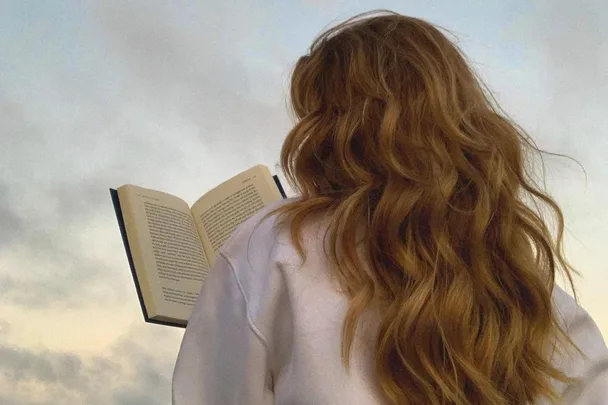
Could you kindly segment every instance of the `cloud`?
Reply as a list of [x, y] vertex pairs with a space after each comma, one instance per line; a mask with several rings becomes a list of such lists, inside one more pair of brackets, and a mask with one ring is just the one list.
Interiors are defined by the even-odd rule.
[[605, 97], [601, 99], [597, 97], [607, 92], [600, 92], [608, 86], [608, 79], [603, 73], [602, 67], [606, 68], [606, 57], [605, 52], [608, 41], [608, 28], [605, 23], [608, 12], [602, 0], [587, 0], [575, 3], [564, 1], [545, 1], [540, 3], [540, 8], [538, 12], [540, 18], [535, 21], [534, 37], [542, 43], [546, 51], [547, 63], [551, 68], [549, 78], [561, 97], [575, 97], [584, 102], [606, 101]]
[[16, 347], [0, 342], [0, 399], [6, 398], [10, 399], [3, 403], [24, 405], [55, 404], [59, 401], [66, 405], [152, 405], [169, 403], [170, 395], [170, 385], [176, 350], [166, 350], [167, 347], [177, 347], [176, 332], [146, 325], [133, 328], [106, 350], [103, 356]]
[[95, 20], [99, 23], [109, 53], [121, 61], [128, 77], [128, 94], [139, 103], [145, 98], [144, 108], [153, 113], [163, 112], [164, 118], [195, 127], [200, 148], [230, 159], [236, 155], [241, 159], [266, 148], [271, 138], [278, 140], [282, 137], [287, 123], [283, 101], [275, 97], [269, 99], [265, 89], [256, 89], [253, 84], [280, 87], [277, 71], [284, 70], [284, 56], [279, 50], [263, 52], [265, 31], [259, 29], [270, 24], [268, 11], [253, 3], [226, 1], [203, 7], [193, 6], [168, 8], [159, 2], [126, 2], [109, 1], [98, 4]]
[[[15, 259], [10, 262], [11, 266], [3, 266], [3, 274], [0, 274], [0, 292], [4, 303], [11, 303], [30, 308], [70, 308], [96, 306], [103, 302], [106, 307], [116, 304], [120, 298], [124, 298], [125, 289], [113, 287], [107, 283], [102, 290], [97, 283], [103, 283], [108, 270], [103, 264], [62, 249], [53, 249], [53, 243], [43, 245], [49, 255], [39, 252], [39, 260], [26, 257], [32, 253], [28, 250], [20, 254], [11, 253]], [[65, 257], [57, 258], [61, 253], [65, 253]], [[22, 267], [25, 271], [13, 271]]]
[[[584, 165], [596, 173], [601, 172], [602, 151], [608, 149], [608, 142], [605, 136], [608, 127], [605, 122], [605, 110], [608, 103], [608, 76], [604, 73], [608, 67], [608, 26], [604, 23], [608, 17], [608, 10], [602, 0], [587, 0], [576, 2], [545, 0], [535, 3], [530, 12], [522, 13], [521, 18], [510, 28], [508, 39], [516, 39], [525, 46], [526, 55], [531, 62], [538, 61], [538, 81], [546, 92], [544, 96], [541, 121], [546, 141], [558, 149], [582, 160]], [[538, 82], [530, 85], [537, 86]]]
[[[179, 151], [175, 148], [145, 142], [141, 134], [134, 136], [119, 136], [129, 128], [128, 120], [118, 117], [111, 117], [112, 113], [95, 104], [81, 106], [89, 113], [73, 116], [71, 124], [73, 128], [63, 128], [62, 122], [55, 121], [52, 107], [35, 116], [21, 101], [0, 101], [0, 122], [4, 122], [2, 131], [11, 141], [0, 150], [0, 249], [3, 259], [0, 263], [0, 293], [4, 301], [30, 307], [92, 305], [102, 302], [107, 305], [124, 297], [125, 288], [116, 288], [116, 275], [119, 271], [128, 272], [108, 189], [119, 185], [129, 179], [142, 179], [154, 172], [157, 162], [149, 157], [163, 156], [178, 162]], [[81, 132], [83, 123], [95, 127]], [[115, 133], [113, 137], [103, 138], [105, 132]], [[103, 254], [97, 253], [104, 247], [110, 247]]]
[[6, 245], [13, 241], [22, 232], [25, 227], [25, 221], [9, 208], [10, 206], [7, 198], [9, 187], [5, 182], [0, 182], [0, 224], [3, 224], [0, 228], [0, 246]]
[[11, 329], [10, 323], [7, 321], [3, 319], [0, 319], [0, 341], [4, 338], [10, 333]]

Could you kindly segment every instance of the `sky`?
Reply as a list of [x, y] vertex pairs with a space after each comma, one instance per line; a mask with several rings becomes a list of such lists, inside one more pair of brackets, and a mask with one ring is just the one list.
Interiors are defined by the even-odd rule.
[[294, 63], [323, 29], [360, 12], [381, 8], [426, 19], [450, 30], [507, 113], [531, 134], [542, 149], [571, 156], [580, 162], [587, 173], [569, 159], [545, 158], [547, 189], [563, 208], [567, 225], [566, 253], [581, 276], [575, 279], [580, 301], [608, 338], [608, 210], [608, 170], [605, 165], [608, 146], [608, 5], [604, 0], [421, 1], [223, 0], [46, 1], [4, 0], [0, 20], [0, 403], [8, 405], [169, 405], [171, 377], [183, 330], [144, 323], [107, 189], [128, 183], [172, 193], [191, 203], [216, 184], [257, 163], [267, 164], [276, 173], [281, 142], [292, 123], [287, 107], [288, 78]]

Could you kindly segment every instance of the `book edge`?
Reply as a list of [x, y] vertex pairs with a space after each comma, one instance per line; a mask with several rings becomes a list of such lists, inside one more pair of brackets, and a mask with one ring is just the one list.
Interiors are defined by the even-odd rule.
[[287, 197], [283, 187], [279, 179], [278, 175], [274, 174], [276, 175], [272, 175], [274, 181], [283, 199], [286, 199]]
[[187, 326], [179, 323], [159, 320], [151, 318], [149, 316], [146, 309], [140, 284], [137, 275], [126, 232], [122, 211], [120, 204], [118, 193], [116, 189], [110, 188], [110, 193], [117, 219], [121, 235], [130, 267], [138, 298], [145, 322], [155, 324], [185, 328]]

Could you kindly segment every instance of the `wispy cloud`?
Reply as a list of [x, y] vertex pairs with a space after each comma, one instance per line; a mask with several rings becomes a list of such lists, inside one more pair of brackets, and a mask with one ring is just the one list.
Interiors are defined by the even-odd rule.
[[116, 342], [99, 354], [88, 354], [40, 349], [34, 349], [10, 346], [0, 340], [0, 384], [4, 387], [0, 392], [0, 399], [4, 399], [3, 404], [33, 405], [65, 403], [72, 404], [104, 405], [111, 404], [120, 405], [165, 404], [169, 403], [172, 360], [176, 350], [166, 348], [176, 346], [176, 339], [169, 333], [161, 329], [156, 330], [154, 339], [142, 339], [142, 328], [137, 328], [126, 333]]
[[513, 37], [525, 44], [529, 55], [538, 58], [542, 71], [538, 78], [544, 85], [548, 94], [549, 105], [545, 106], [546, 115], [542, 121], [544, 130], [551, 134], [547, 139], [567, 151], [578, 156], [594, 169], [593, 173], [606, 173], [599, 165], [602, 160], [600, 154], [608, 148], [608, 141], [605, 135], [608, 128], [605, 118], [605, 107], [608, 103], [608, 26], [604, 23], [608, 17], [608, 9], [601, 0], [586, 0], [581, 2], [555, 1], [544, 1], [535, 3], [534, 14], [522, 16], [519, 23], [513, 27]]
[[[108, 52], [124, 65], [124, 73], [128, 79], [125, 85], [128, 97], [152, 114], [162, 114], [162, 118], [196, 130], [194, 136], [199, 143], [198, 150], [219, 154], [230, 159], [234, 156], [255, 156], [266, 149], [269, 140], [279, 141], [286, 124], [283, 104], [276, 104], [277, 96], [271, 96], [269, 104], [267, 95], [255, 88], [265, 82], [276, 87], [279, 79], [276, 73], [285, 67], [279, 53], [262, 54], [264, 58], [261, 62], [251, 48], [264, 40], [264, 27], [271, 23], [266, 12], [256, 4], [229, 1], [215, 4], [211, 14], [205, 7], [189, 6], [181, 8], [169, 7], [158, 2], [141, 4], [137, 2], [110, 2], [100, 3], [96, 15], [104, 36]], [[165, 139], [163, 143], [179, 145], [180, 139]]]

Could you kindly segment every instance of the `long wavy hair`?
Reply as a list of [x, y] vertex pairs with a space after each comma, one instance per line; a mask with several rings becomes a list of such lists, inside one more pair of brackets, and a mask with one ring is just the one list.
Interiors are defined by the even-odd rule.
[[[381, 316], [375, 348], [375, 366], [381, 388], [391, 403], [402, 405], [485, 405], [528, 404], [541, 397], [557, 399], [551, 381], [575, 381], [552, 365], [551, 356], [562, 339], [572, 345], [552, 308], [552, 295], [557, 271], [561, 269], [573, 288], [572, 269], [564, 257], [562, 246], [563, 216], [556, 202], [537, 185], [529, 169], [528, 151], [540, 151], [522, 129], [507, 119], [457, 47], [440, 28], [422, 20], [388, 12], [360, 15], [324, 32], [297, 63], [292, 75], [290, 95], [297, 122], [283, 143], [281, 165], [290, 183], [301, 197], [272, 210], [282, 224], [289, 222], [293, 242], [305, 261], [306, 253], [300, 236], [304, 223], [315, 214], [329, 214], [333, 218], [325, 236], [333, 271], [350, 302], [343, 326], [342, 360], [347, 368], [359, 318], [369, 308], [379, 309]], [[549, 208], [556, 218], [557, 236], [553, 237], [539, 204]]]

